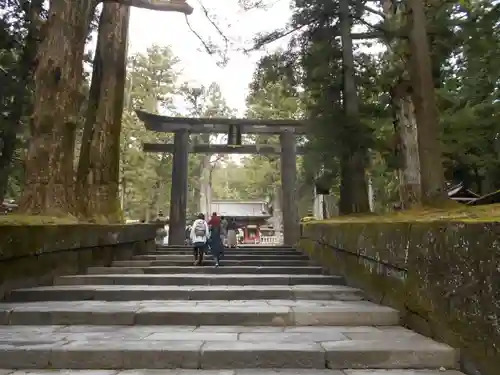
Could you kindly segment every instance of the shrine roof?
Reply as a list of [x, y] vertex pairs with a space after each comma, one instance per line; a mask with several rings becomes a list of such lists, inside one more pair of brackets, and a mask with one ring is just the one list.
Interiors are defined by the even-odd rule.
[[241, 201], [219, 200], [213, 200], [211, 204], [211, 211], [214, 212], [221, 216], [234, 217], [243, 217], [264, 218], [268, 218], [273, 216], [269, 214], [266, 202], [264, 201]]

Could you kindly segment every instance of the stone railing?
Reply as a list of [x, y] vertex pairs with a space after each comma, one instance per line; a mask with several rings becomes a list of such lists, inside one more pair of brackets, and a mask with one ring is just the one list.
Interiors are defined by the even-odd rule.
[[113, 225], [70, 224], [66, 225], [32, 225], [26, 226], [0, 225], [0, 300], [13, 289], [41, 285], [50, 285], [55, 276], [66, 274], [74, 274], [84, 272], [89, 266], [110, 265], [113, 260], [125, 259], [129, 258], [134, 254], [143, 253], [155, 246], [154, 242], [157, 228], [157, 224]]
[[431, 222], [379, 222], [365, 223], [359, 222], [331, 223], [318, 221], [302, 224], [300, 248], [306, 252], [318, 263], [335, 273], [344, 276], [349, 284], [363, 289], [369, 298], [380, 303], [391, 305], [401, 311], [402, 323], [411, 329], [460, 349], [464, 372], [485, 375], [497, 375], [500, 364], [500, 223], [468, 223], [439, 221]]

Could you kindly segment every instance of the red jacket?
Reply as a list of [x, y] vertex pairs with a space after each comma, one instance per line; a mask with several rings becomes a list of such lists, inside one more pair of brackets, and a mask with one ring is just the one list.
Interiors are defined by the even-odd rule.
[[214, 227], [220, 227], [221, 223], [221, 218], [218, 216], [212, 216], [208, 223], [209, 226]]

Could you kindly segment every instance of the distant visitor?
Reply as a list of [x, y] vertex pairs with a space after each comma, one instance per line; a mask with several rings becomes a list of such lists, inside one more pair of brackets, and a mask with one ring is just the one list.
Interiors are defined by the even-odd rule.
[[208, 224], [205, 220], [205, 214], [200, 213], [197, 218], [194, 222], [191, 228], [190, 238], [193, 246], [194, 265], [199, 266], [203, 265], [204, 254], [207, 250], [209, 234], [209, 228]]
[[227, 229], [227, 246], [230, 248], [236, 248], [237, 246], [237, 233], [238, 227], [234, 218], [233, 217], [229, 223], [228, 222]]

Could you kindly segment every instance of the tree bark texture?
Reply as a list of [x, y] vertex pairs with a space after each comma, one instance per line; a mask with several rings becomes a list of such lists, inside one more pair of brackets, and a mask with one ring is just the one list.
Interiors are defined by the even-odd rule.
[[448, 199], [445, 189], [444, 169], [442, 162], [438, 113], [436, 104], [429, 44], [426, 28], [426, 21], [423, 0], [408, 0], [407, 18], [411, 26], [409, 38], [410, 46], [410, 77], [413, 89], [412, 95], [415, 108], [418, 131], [418, 146], [420, 161], [422, 204], [432, 206], [442, 206]]
[[397, 147], [397, 155], [400, 161], [400, 189], [401, 207], [405, 210], [421, 203], [420, 167], [417, 126], [415, 114], [415, 110], [411, 96], [411, 90], [410, 83], [406, 81], [401, 81], [393, 91], [392, 96], [392, 106], [394, 110], [394, 126], [398, 142]]
[[[341, 165], [341, 181], [339, 210], [341, 214], [361, 213], [370, 212], [370, 209], [365, 171], [366, 167], [366, 150], [363, 144], [359, 145], [354, 145], [349, 143], [344, 151], [340, 161]], [[346, 116], [349, 122], [348, 127], [360, 127], [359, 110], [359, 105], [355, 77], [353, 49], [353, 45], [351, 33], [351, 20], [348, 0], [341, 0], [339, 3], [340, 17], [340, 28], [342, 43], [343, 71], [344, 85], [343, 92], [344, 108]], [[356, 129], [352, 129], [354, 134], [360, 133]], [[346, 129], [345, 134], [349, 134], [349, 129]]]
[[46, 27], [46, 34], [39, 48], [35, 73], [34, 108], [30, 126], [31, 137], [26, 160], [26, 184], [20, 204], [20, 211], [32, 214], [65, 215], [74, 211], [74, 175], [73, 158], [74, 150], [68, 148], [74, 141], [75, 126], [79, 109], [83, 99], [80, 89], [82, 81], [83, 68], [82, 64], [85, 42], [88, 32], [90, 20], [95, 7], [94, 0], [80, 0], [76, 2], [68, 0], [52, 0]]
[[99, 24], [99, 32], [94, 62], [88, 110], [82, 141], [82, 145], [77, 174], [77, 196], [79, 213], [86, 217], [103, 217], [112, 223], [121, 220], [119, 198], [119, 179], [120, 137], [126, 75], [126, 59], [129, 6], [112, 3], [104, 3]]

